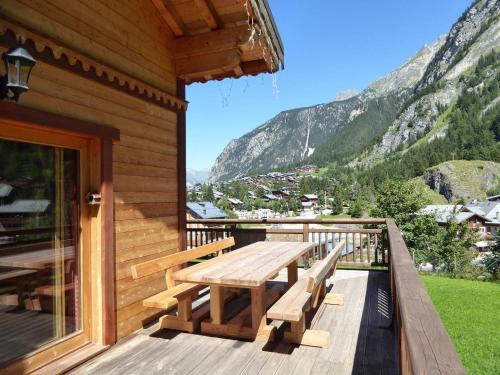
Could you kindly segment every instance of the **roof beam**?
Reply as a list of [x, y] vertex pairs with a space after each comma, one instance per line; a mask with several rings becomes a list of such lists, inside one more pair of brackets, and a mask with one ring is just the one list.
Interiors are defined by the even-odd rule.
[[168, 0], [167, 1], [161, 0], [152, 0], [153, 3], [158, 10], [160, 14], [167, 24], [172, 31], [175, 36], [178, 37], [185, 35], [187, 31], [186, 27], [181, 19], [173, 7]]
[[184, 58], [192, 56], [197, 56], [209, 54], [217, 52], [230, 50], [238, 48], [248, 42], [250, 35], [247, 25], [237, 26], [237, 27], [222, 29], [201, 34], [176, 39], [174, 45], [175, 55], [176, 59]]
[[214, 9], [212, 5], [209, 0], [193, 0], [196, 6], [200, 12], [202, 17], [207, 24], [211, 29], [216, 29], [222, 26]]
[[235, 49], [233, 50], [217, 52], [201, 56], [187, 57], [176, 60], [176, 69], [177, 73], [181, 78], [188, 79], [213, 75], [222, 72], [233, 72], [239, 66], [241, 61], [239, 49]]

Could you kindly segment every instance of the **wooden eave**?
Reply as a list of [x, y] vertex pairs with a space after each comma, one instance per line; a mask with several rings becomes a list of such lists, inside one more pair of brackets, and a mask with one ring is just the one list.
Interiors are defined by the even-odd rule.
[[265, 72], [274, 72], [284, 67], [284, 57], [283, 46], [266, 0], [151, 0], [172, 33], [174, 56], [177, 76], [187, 83], [200, 82], [231, 77], [239, 77], [245, 75], [254, 75]]

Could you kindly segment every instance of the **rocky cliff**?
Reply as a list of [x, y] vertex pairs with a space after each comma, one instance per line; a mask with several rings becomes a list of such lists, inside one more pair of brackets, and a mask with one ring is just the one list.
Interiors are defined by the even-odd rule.
[[480, 199], [486, 198], [488, 190], [493, 189], [497, 186], [500, 180], [500, 164], [489, 161], [465, 161], [461, 160], [442, 163], [425, 171], [421, 178], [431, 189], [445, 197], [450, 202], [462, 199], [466, 201], [471, 198]]

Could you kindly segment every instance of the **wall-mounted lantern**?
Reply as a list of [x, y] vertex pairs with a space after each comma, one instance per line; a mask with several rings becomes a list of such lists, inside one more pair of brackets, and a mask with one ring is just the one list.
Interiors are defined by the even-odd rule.
[[20, 94], [28, 90], [28, 82], [31, 71], [36, 62], [36, 61], [27, 50], [21, 47], [16, 48], [3, 54], [3, 58], [5, 65], [6, 73], [3, 79], [0, 96], [1, 99], [8, 99], [18, 101]]

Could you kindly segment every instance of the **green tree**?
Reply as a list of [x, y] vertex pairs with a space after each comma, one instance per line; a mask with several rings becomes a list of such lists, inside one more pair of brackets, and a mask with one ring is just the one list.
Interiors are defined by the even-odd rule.
[[217, 207], [218, 207], [226, 212], [231, 210], [232, 207], [231, 204], [227, 198], [221, 198], [217, 203]]
[[201, 197], [203, 201], [214, 202], [215, 200], [212, 184], [203, 184], [201, 190]]
[[198, 200], [198, 199], [195, 188], [192, 188], [189, 192], [188, 197], [188, 201], [191, 202], [197, 202]]
[[392, 180], [387, 179], [377, 190], [375, 196], [377, 204], [372, 210], [371, 215], [374, 217], [393, 218], [397, 224], [404, 232], [405, 228], [409, 228], [408, 224], [412, 222], [416, 212], [431, 202], [422, 195], [422, 193], [414, 188], [414, 184], [410, 181]]
[[359, 197], [353, 202], [352, 202], [349, 208], [348, 213], [351, 217], [357, 218], [361, 218], [363, 215], [366, 206], [366, 202], [360, 197]]

